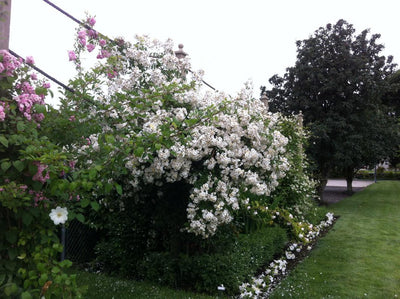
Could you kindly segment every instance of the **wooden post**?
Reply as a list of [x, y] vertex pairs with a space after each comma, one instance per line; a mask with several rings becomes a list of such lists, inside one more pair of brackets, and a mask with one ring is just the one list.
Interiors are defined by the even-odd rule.
[[1, 23], [0, 30], [0, 50], [5, 49], [5, 50], [9, 50], [9, 42], [10, 28], [11, 6], [11, 0], [0, 0], [0, 25]]

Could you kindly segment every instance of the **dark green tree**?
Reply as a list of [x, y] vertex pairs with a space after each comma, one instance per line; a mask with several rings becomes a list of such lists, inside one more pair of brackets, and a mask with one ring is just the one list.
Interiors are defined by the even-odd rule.
[[389, 85], [385, 78], [392, 74], [395, 67], [390, 56], [386, 58], [381, 52], [385, 46], [378, 43], [379, 34], [370, 34], [368, 29], [357, 35], [352, 25], [341, 19], [335, 25], [329, 24], [316, 30], [308, 39], [296, 42], [297, 48], [297, 60], [294, 67], [288, 67], [283, 77], [276, 75], [269, 80], [273, 87], [266, 92], [269, 99], [269, 106], [271, 111], [290, 115], [302, 112], [304, 116], [304, 125], [310, 129], [312, 135], [307, 151], [315, 166], [316, 173], [321, 182], [321, 196], [329, 174], [333, 171], [341, 173], [347, 180], [348, 192], [352, 192], [352, 182], [356, 170], [365, 165], [372, 165], [393, 151], [393, 141], [398, 138], [396, 121], [382, 102], [382, 95], [388, 91]]
[[[388, 77], [387, 80], [389, 84], [389, 89], [384, 95], [382, 99], [384, 104], [388, 107], [389, 111], [393, 117], [397, 118], [398, 121], [400, 121], [400, 70], [398, 70]], [[398, 150], [388, 157], [391, 165], [397, 168], [400, 164], [400, 144], [398, 144], [397, 149]]]

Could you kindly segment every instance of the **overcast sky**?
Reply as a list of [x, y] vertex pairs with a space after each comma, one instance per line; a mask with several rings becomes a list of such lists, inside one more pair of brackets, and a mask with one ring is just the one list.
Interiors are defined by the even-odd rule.
[[[400, 31], [399, 0], [335, 0], [331, 1], [317, 0], [197, 0], [142, 0], [138, 1], [116, 0], [54, 0], [52, 2], [80, 20], [85, 18], [85, 11], [96, 17], [97, 22], [94, 28], [109, 37], [122, 37], [131, 41], [136, 34], [145, 34], [161, 40], [172, 38], [177, 47], [182, 43], [191, 60], [193, 70], [201, 69], [205, 71], [205, 81], [218, 89], [234, 95], [249, 78], [253, 81], [257, 97], [260, 85], [268, 85], [268, 79], [275, 74], [283, 75], [287, 67], [294, 65], [296, 58], [296, 41], [308, 38], [314, 31], [328, 23], [335, 23], [341, 18], [353, 24], [358, 33], [368, 28], [374, 33], [382, 34], [380, 41], [385, 45], [384, 55], [393, 55], [395, 62], [400, 63]], [[74, 35], [77, 24], [41, 0], [12, 0], [10, 43], [10, 49], [23, 57], [33, 56], [37, 66], [61, 81], [67, 83], [74, 73], [73, 65], [68, 60], [67, 51], [73, 49]], [[49, 102], [55, 105], [58, 100], [54, 99]]]

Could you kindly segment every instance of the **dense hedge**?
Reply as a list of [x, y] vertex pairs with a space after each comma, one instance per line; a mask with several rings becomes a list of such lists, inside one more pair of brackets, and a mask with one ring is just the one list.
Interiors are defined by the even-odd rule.
[[239, 293], [239, 285], [251, 277], [264, 265], [273, 259], [274, 256], [281, 252], [288, 240], [286, 232], [283, 228], [277, 227], [265, 227], [251, 234], [247, 234], [239, 235], [236, 241], [232, 243], [229, 247], [221, 250], [213, 254], [204, 254], [192, 256], [182, 254], [178, 257], [174, 257], [168, 252], [156, 252], [148, 253], [140, 266], [139, 272], [142, 274], [144, 279], [152, 281], [159, 281], [160, 283], [176, 287], [189, 288], [199, 292], [218, 293], [217, 286], [222, 285], [226, 288], [225, 293], [230, 295]]
[[[382, 180], [400, 180], [400, 172], [392, 171], [384, 171], [382, 172], [377, 172], [377, 179]], [[365, 179], [374, 180], [374, 171], [363, 170], [359, 170], [355, 176], [355, 178], [360, 179]]]

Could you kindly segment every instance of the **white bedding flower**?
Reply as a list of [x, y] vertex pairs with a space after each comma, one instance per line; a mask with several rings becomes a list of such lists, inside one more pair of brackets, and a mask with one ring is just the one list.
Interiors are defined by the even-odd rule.
[[50, 214], [49, 215], [51, 219], [54, 223], [55, 225], [62, 224], [63, 224], [67, 221], [68, 217], [68, 212], [66, 207], [62, 208], [58, 206], [57, 205], [56, 209], [52, 209]]

